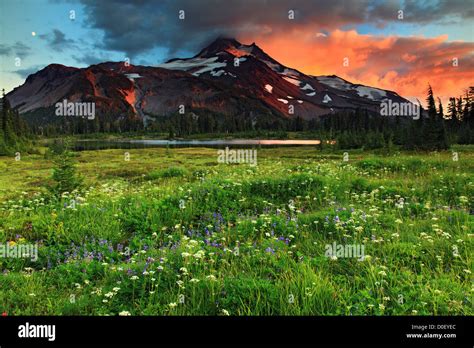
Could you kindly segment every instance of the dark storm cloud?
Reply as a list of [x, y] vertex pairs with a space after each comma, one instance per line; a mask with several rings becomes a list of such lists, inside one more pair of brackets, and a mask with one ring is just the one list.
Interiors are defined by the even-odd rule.
[[21, 77], [23, 79], [25, 79], [30, 75], [37, 72], [45, 66], [41, 65], [34, 65], [34, 66], [27, 68], [23, 69], [19, 69], [12, 72], [14, 73]]
[[[269, 31], [275, 32], [290, 24], [288, 17], [288, 10], [294, 9], [298, 23], [302, 24], [317, 20], [318, 26], [329, 26], [349, 20], [353, 22], [362, 22], [364, 14], [357, 10], [365, 7], [367, 1], [363, 0], [355, 2], [336, 1], [324, 3], [320, 1], [293, 0], [290, 6], [288, 1], [242, 0], [212, 0], [190, 1], [185, 0], [135, 1], [114, 0], [97, 2], [92, 0], [82, 0], [88, 21], [92, 27], [104, 30], [103, 46], [107, 49], [125, 52], [132, 56], [157, 46], [166, 47], [172, 52], [183, 48], [194, 50], [218, 36], [237, 36], [241, 33]], [[185, 19], [181, 21], [178, 17], [180, 9], [185, 11]], [[330, 13], [336, 13], [335, 21], [330, 19]], [[343, 16], [338, 13], [342, 11]]]
[[0, 55], [9, 55], [11, 51], [11, 48], [9, 46], [2, 44], [0, 44]]
[[[355, 25], [363, 23], [372, 23], [383, 26], [390, 21], [400, 22], [397, 17], [402, 1], [336, 0], [177, 0], [134, 1], [118, 0], [99, 1], [92, 0], [81, 0], [85, 7], [87, 22], [91, 27], [103, 30], [104, 34], [101, 48], [123, 52], [132, 57], [155, 47], [167, 47], [171, 54], [180, 49], [195, 51], [218, 36], [237, 36], [255, 33], [259, 35], [277, 35], [286, 33], [297, 25], [320, 31], [333, 29], [346, 25]], [[468, 7], [464, 0], [444, 1], [430, 3], [408, 0], [402, 8], [404, 12], [404, 22], [418, 23], [425, 22], [441, 22], [448, 17], [452, 20], [474, 18], [473, 9]], [[295, 10], [295, 20], [288, 20], [288, 10]], [[178, 17], [180, 9], [185, 11], [185, 19], [181, 21]]]
[[20, 42], [17, 42], [11, 45], [4, 44], [0, 44], [0, 56], [5, 56], [12, 55], [16, 57], [22, 58], [22, 59], [29, 55], [31, 51], [31, 48]]
[[71, 39], [67, 39], [65, 34], [61, 31], [57, 29], [53, 29], [51, 33], [40, 35], [39, 36], [41, 39], [46, 40], [49, 46], [54, 49], [59, 51], [63, 51], [64, 49], [72, 47], [75, 41]]
[[109, 60], [107, 57], [102, 55], [98, 56], [87, 54], [81, 56], [73, 55], [72, 58], [77, 62], [88, 66], [101, 63]]
[[[371, 18], [368, 19], [392, 21], [398, 20], [398, 10], [403, 9], [403, 20], [408, 22], [424, 24], [434, 22], [444, 24], [460, 22], [458, 21], [463, 20], [474, 19], [474, 7], [471, 0], [435, 0], [430, 2], [426, 1], [412, 0], [396, 1], [383, 2], [376, 4], [370, 12]], [[403, 2], [403, 6], [399, 5]]]

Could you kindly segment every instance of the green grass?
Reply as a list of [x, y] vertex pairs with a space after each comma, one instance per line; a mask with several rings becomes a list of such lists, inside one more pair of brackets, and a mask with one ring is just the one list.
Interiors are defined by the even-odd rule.
[[[85, 179], [85, 191], [64, 194], [60, 202], [50, 198], [43, 186], [50, 182], [51, 162], [40, 155], [23, 155], [20, 161], [0, 156], [0, 243], [39, 243], [37, 262], [22, 258], [0, 258], [0, 311], [13, 315], [116, 315], [123, 311], [139, 315], [473, 315], [472, 255], [473, 219], [472, 214], [474, 154], [471, 147], [458, 146], [459, 161], [453, 161], [450, 153], [398, 153], [389, 157], [361, 151], [349, 151], [349, 162], [342, 162], [342, 153], [322, 153], [310, 147], [258, 148], [258, 166], [218, 164], [216, 150], [208, 148], [149, 149], [86, 151], [78, 154], [78, 169]], [[328, 258], [325, 254], [326, 244], [364, 244], [366, 257], [362, 262], [355, 258]], [[128, 162], [124, 152], [131, 153]]]

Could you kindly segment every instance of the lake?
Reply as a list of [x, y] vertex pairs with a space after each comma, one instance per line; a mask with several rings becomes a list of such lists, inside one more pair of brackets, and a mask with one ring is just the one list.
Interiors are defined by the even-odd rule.
[[131, 149], [153, 147], [214, 147], [237, 146], [245, 147], [258, 146], [299, 146], [314, 146], [320, 144], [320, 140], [287, 140], [265, 139], [226, 139], [204, 140], [182, 140], [146, 139], [144, 140], [77, 140], [74, 145], [74, 150], [78, 151], [108, 149]]

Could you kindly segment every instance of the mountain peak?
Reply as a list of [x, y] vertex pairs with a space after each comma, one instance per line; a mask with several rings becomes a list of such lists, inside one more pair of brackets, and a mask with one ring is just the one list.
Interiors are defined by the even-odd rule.
[[210, 44], [198, 53], [195, 57], [204, 57], [206, 58], [214, 56], [221, 52], [227, 52], [231, 53], [231, 52], [236, 50], [243, 45], [234, 38], [219, 37]]

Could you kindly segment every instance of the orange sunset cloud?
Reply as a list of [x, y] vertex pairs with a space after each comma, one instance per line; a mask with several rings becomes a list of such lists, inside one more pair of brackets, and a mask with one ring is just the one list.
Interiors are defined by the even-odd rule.
[[432, 85], [436, 95], [446, 103], [449, 97], [462, 95], [465, 89], [474, 84], [474, 42], [448, 41], [447, 35], [431, 38], [416, 36], [407, 37], [362, 35], [353, 30], [348, 31], [336, 30], [330, 32], [326, 35], [319, 32], [305, 29], [296, 29], [284, 35], [269, 35], [262, 38], [249, 37], [248, 40], [257, 41], [265, 51], [283, 64], [296, 68], [305, 73], [314, 75], [335, 74], [352, 82], [392, 90], [407, 98], [417, 98], [424, 102], [428, 82]]

